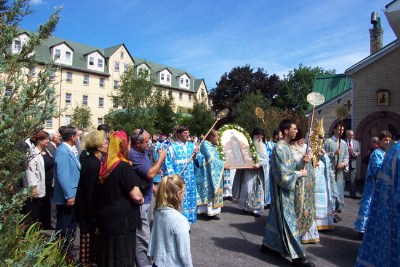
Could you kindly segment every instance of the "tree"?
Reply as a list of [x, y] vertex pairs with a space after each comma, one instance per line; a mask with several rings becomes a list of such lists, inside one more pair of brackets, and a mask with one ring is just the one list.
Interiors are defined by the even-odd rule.
[[212, 125], [214, 121], [210, 110], [207, 109], [207, 105], [203, 102], [199, 102], [196, 100], [194, 104], [193, 109], [191, 115], [192, 115], [188, 125], [185, 126], [188, 126], [192, 135], [201, 136], [202, 134], [206, 134], [209, 129]]
[[306, 112], [309, 104], [306, 99], [307, 96], [312, 90], [315, 78], [320, 75], [331, 75], [335, 74], [335, 70], [325, 70], [319, 67], [306, 67], [301, 64], [293, 70], [289, 71], [288, 75], [284, 77], [284, 81], [281, 81], [276, 101], [277, 106], [283, 109], [288, 109], [294, 112]]
[[154, 85], [154, 81], [150, 80], [147, 72], [134, 66], [130, 66], [123, 74], [121, 77], [121, 84], [116, 96], [112, 96], [114, 103], [123, 108], [123, 110], [118, 110], [110, 113], [105, 116], [105, 121], [111, 124], [112, 128], [117, 129], [124, 130], [130, 133], [137, 128], [142, 127], [148, 130], [149, 132], [154, 131], [153, 123], [151, 119], [154, 114], [154, 107], [156, 103], [155, 94], [152, 89]]
[[88, 130], [92, 127], [91, 116], [92, 116], [90, 108], [87, 106], [76, 106], [73, 111], [73, 113], [71, 119], [71, 125], [81, 130]]
[[27, 75], [27, 70], [31, 67], [36, 65], [34, 50], [39, 43], [50, 36], [58, 23], [60, 10], [56, 9], [45, 24], [39, 26], [37, 33], [31, 34], [29, 40], [23, 44], [19, 53], [12, 54], [10, 47], [13, 41], [19, 34], [18, 26], [25, 16], [31, 14], [28, 0], [10, 1], [0, 0], [1, 18], [0, 27], [0, 140], [0, 243], [2, 248], [0, 252], [0, 266], [66, 266], [60, 247], [60, 242], [53, 239], [49, 241], [41, 234], [39, 227], [35, 224], [29, 227], [23, 220], [23, 216], [20, 211], [27, 198], [32, 196], [32, 189], [21, 188], [20, 183], [26, 169], [29, 156], [23, 146], [25, 139], [40, 130], [45, 121], [57, 115], [55, 90], [52, 84], [51, 77], [54, 67], [49, 65], [44, 66], [34, 78]]
[[[231, 110], [235, 108], [237, 104], [241, 102], [244, 97], [250, 93], [256, 93], [257, 91], [261, 92], [264, 96], [272, 101], [278, 90], [279, 81], [279, 77], [275, 75], [269, 76], [262, 68], [258, 68], [256, 71], [248, 65], [241, 67], [236, 67], [231, 70], [229, 74], [225, 73], [217, 84], [217, 87], [211, 90], [210, 94], [213, 104], [213, 109], [215, 113], [227, 108]], [[228, 117], [224, 119], [224, 123], [230, 123], [234, 121], [231, 112]]]
[[173, 132], [174, 127], [176, 124], [177, 117], [173, 109], [173, 99], [172, 94], [170, 94], [163, 96], [161, 90], [157, 90], [155, 96], [155, 102], [153, 120], [154, 124], [154, 128], [157, 133], [163, 132], [164, 133], [169, 133]]
[[[270, 108], [270, 102], [259, 92], [255, 93], [251, 93], [245, 96], [244, 98], [232, 111], [234, 119], [234, 123], [235, 123], [242, 127], [250, 134], [254, 128], [265, 128], [262, 122], [262, 120], [257, 117], [255, 111], [256, 107], [260, 107], [264, 112]], [[271, 131], [268, 128], [267, 131]]]

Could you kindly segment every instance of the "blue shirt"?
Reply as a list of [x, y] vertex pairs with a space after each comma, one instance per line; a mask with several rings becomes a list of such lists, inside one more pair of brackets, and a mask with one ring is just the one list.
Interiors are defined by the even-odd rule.
[[[147, 181], [147, 174], [152, 165], [150, 160], [148, 157], [146, 152], [143, 153], [134, 149], [132, 147], [129, 153], [129, 160], [133, 162], [132, 163], [133, 168], [139, 176], [142, 179], [146, 179]], [[144, 198], [144, 202], [145, 204], [149, 204], [151, 203], [153, 187], [153, 180], [149, 180], [150, 184], [150, 186], [142, 191], [143, 196]]]

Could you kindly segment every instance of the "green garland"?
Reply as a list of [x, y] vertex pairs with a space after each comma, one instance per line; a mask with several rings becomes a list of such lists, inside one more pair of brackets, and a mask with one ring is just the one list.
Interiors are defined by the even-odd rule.
[[226, 157], [223, 151], [221, 138], [223, 134], [226, 130], [236, 130], [242, 133], [246, 138], [249, 144], [250, 150], [251, 155], [254, 162], [257, 163], [258, 161], [258, 155], [256, 149], [250, 136], [246, 131], [245, 129], [240, 126], [236, 124], [228, 124], [223, 126], [218, 130], [219, 138], [218, 147], [218, 151], [222, 160], [226, 161]]

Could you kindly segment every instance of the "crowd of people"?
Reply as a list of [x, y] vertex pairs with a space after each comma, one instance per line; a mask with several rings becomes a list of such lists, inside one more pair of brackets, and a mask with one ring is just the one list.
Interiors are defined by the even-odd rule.
[[[196, 140], [185, 126], [176, 127], [174, 136], [163, 133], [152, 135], [143, 128], [136, 129], [131, 133], [112, 131], [107, 124], [100, 125], [97, 130], [84, 133], [73, 127], [65, 126], [50, 132], [41, 131], [26, 141], [30, 159], [22, 185], [32, 188], [32, 196], [27, 201], [23, 209], [28, 223], [39, 222], [44, 229], [54, 229], [58, 237], [63, 239], [67, 262], [76, 262], [73, 245], [78, 225], [80, 230], [79, 263], [83, 266], [193, 266], [190, 249], [190, 227], [200, 218], [204, 220], [219, 220], [224, 200], [236, 200], [244, 215], [259, 217], [269, 208], [268, 216], [260, 252], [278, 256], [291, 256], [293, 266], [316, 266], [306, 258], [302, 244], [320, 242], [319, 231], [333, 229], [335, 224], [341, 221], [340, 213], [344, 211], [344, 182], [349, 179], [350, 197], [356, 198], [355, 188], [357, 161], [361, 156], [360, 145], [354, 138], [354, 131], [346, 131], [346, 138], [342, 138], [344, 128], [341, 124], [334, 125], [334, 135], [323, 141], [316, 152], [311, 149], [312, 143], [291, 120], [283, 120], [268, 142], [263, 129], [255, 128], [250, 135], [256, 151], [258, 160], [251, 168], [235, 170], [225, 163], [218, 151], [219, 133], [213, 128], [204, 139]], [[398, 202], [399, 154], [400, 148], [392, 139], [390, 132], [382, 131], [378, 136], [371, 139], [371, 151], [363, 162], [369, 164], [355, 228], [364, 237], [356, 264], [360, 266], [371, 264], [388, 266], [399, 261], [397, 224], [392, 215], [399, 215], [396, 206]], [[383, 260], [385, 253], [398, 257], [387, 262]], [[387, 233], [375, 239], [376, 233], [385, 229]], [[51, 214], [51, 203], [56, 204], [56, 214]], [[372, 250], [384, 250], [390, 251], [370, 255]], [[386, 227], [378, 227], [379, 223], [394, 222]], [[52, 226], [52, 216], [56, 216], [56, 224]]]

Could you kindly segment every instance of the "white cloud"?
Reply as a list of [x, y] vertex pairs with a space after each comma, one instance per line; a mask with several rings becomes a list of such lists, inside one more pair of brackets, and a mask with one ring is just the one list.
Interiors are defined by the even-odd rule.
[[39, 5], [44, 3], [44, 1], [42, 0], [32, 0], [30, 1], [32, 5]]

